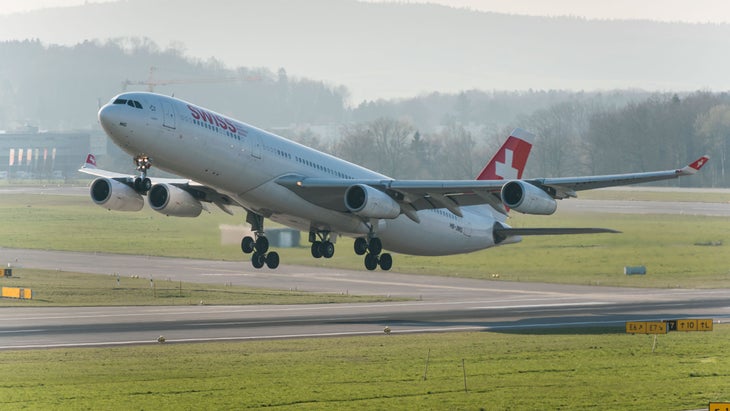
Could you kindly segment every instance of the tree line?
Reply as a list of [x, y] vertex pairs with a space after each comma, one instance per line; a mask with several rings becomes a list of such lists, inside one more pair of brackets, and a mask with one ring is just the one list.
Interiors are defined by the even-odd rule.
[[[730, 172], [727, 168], [730, 154], [730, 96], [726, 93], [695, 92], [681, 96], [677, 94], [656, 94], [644, 99], [618, 106], [569, 99], [517, 117], [513, 124], [537, 134], [525, 177], [555, 177], [591, 174], [611, 174], [669, 169], [684, 165], [704, 154], [709, 154], [712, 160], [698, 177], [665, 183], [690, 187], [730, 187]], [[493, 128], [488, 125], [453, 121], [425, 132], [420, 130], [419, 124], [406, 117], [381, 116], [373, 120], [358, 122], [342, 126], [339, 139], [324, 143], [310, 132], [289, 135], [294, 139], [397, 178], [420, 179], [473, 179], [511, 131], [512, 125]]]

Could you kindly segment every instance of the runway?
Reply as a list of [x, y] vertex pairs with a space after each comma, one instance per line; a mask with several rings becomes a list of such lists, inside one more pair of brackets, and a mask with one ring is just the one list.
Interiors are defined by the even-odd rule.
[[389, 272], [368, 272], [289, 266], [285, 266], [276, 271], [254, 271], [244, 263], [30, 250], [0, 249], [0, 261], [10, 261], [27, 268], [61, 269], [71, 271], [131, 274], [143, 268], [157, 278], [210, 283], [229, 283], [268, 288], [295, 288], [306, 291], [398, 296], [413, 299], [405, 302], [279, 306], [89, 307], [63, 308], [2, 308], [0, 319], [0, 349], [16, 349], [144, 344], [155, 344], [160, 335], [169, 343], [359, 335], [383, 335], [386, 325], [395, 336], [402, 333], [492, 330], [502, 332], [536, 329], [572, 328], [579, 332], [592, 333], [599, 325], [620, 327], [627, 320], [650, 320], [695, 317], [710, 317], [725, 322], [730, 316], [729, 290], [638, 289], [507, 282], [397, 274]]

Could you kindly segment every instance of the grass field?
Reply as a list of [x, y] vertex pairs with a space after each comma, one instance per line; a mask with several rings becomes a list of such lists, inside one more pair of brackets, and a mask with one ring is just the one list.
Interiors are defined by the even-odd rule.
[[656, 352], [652, 353], [653, 336], [624, 334], [621, 329], [558, 330], [541, 333], [461, 333], [340, 338], [204, 344], [162, 344], [145, 346], [0, 352], [0, 409], [134, 409], [157, 410], [199, 409], [468, 409], [506, 410], [545, 409], [578, 410], [672, 410], [705, 409], [709, 401], [730, 400], [730, 346], [730, 326], [716, 325], [714, 333], [673, 333], [659, 336]]
[[15, 269], [12, 278], [0, 278], [0, 286], [30, 288], [33, 292], [33, 300], [0, 299], [0, 307], [9, 306], [21, 307], [32, 306], [119, 306], [142, 305], [195, 305], [199, 304], [224, 305], [278, 304], [300, 304], [391, 301], [395, 299], [383, 297], [309, 293], [283, 290], [269, 290], [244, 287], [167, 281], [158, 279], [152, 281], [148, 278], [135, 278], [65, 272], [24, 269]]
[[[730, 222], [727, 218], [672, 215], [567, 214], [560, 211], [551, 217], [516, 215], [508, 222], [515, 227], [605, 227], [621, 230], [623, 234], [571, 236], [527, 237], [520, 244], [504, 246], [465, 255], [433, 258], [395, 255], [394, 271], [491, 279], [496, 273], [503, 280], [652, 287], [730, 287], [730, 253], [726, 250], [730, 242]], [[244, 215], [230, 216], [216, 210], [192, 219], [166, 217], [147, 209], [138, 213], [110, 212], [94, 205], [84, 197], [28, 195], [4, 195], [0, 200], [0, 246], [6, 247], [108, 252], [228, 260], [242, 260], [247, 258], [236, 245], [220, 245], [219, 224], [240, 224]], [[278, 250], [284, 264], [300, 264], [363, 270], [362, 259], [352, 252], [352, 239], [342, 238], [338, 240], [335, 258], [328, 260], [311, 258], [308, 243], [296, 248]], [[623, 274], [623, 267], [628, 265], [646, 265], [649, 275], [628, 277]]]
[[[624, 334], [622, 329], [591, 328], [502, 333], [399, 334], [396, 325], [389, 336], [193, 344], [164, 344], [129, 347], [0, 351], [0, 409], [285, 409], [560, 409], [565, 410], [706, 409], [708, 401], [730, 400], [730, 325], [715, 325], [715, 332], [659, 335], [657, 350], [652, 354], [652, 336]], [[559, 213], [551, 218], [517, 215], [509, 223], [514, 226], [598, 226], [623, 230], [621, 235], [530, 238], [519, 244], [461, 256], [430, 258], [396, 255], [396, 269], [408, 272], [489, 278], [498, 273], [503, 280], [659, 287], [730, 287], [730, 258], [727, 251], [730, 222], [720, 218], [680, 216], [644, 216]], [[237, 246], [221, 246], [218, 224], [238, 224], [244, 216], [231, 217], [216, 211], [194, 219], [167, 218], [151, 211], [136, 213], [110, 213], [80, 197], [7, 195], [0, 197], [0, 246], [9, 247], [93, 251], [219, 259], [244, 259]], [[59, 293], [40, 298], [37, 304], [98, 304], [98, 292], [113, 304], [179, 304], [224, 301], [283, 303], [352, 300], [347, 296], [318, 296], [157, 281], [152, 289], [149, 280], [111, 277], [17, 269], [18, 278]], [[316, 264], [361, 269], [362, 262], [351, 251], [352, 241], [342, 238], [333, 260], [312, 260], [307, 247], [280, 250], [284, 263]], [[647, 265], [648, 276], [623, 276], [623, 265]]]

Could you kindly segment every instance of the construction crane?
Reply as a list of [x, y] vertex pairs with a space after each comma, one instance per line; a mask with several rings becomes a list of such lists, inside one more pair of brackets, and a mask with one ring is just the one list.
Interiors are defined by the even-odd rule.
[[256, 75], [238, 76], [213, 77], [209, 78], [166, 79], [155, 79], [156, 67], [151, 66], [149, 72], [149, 76], [147, 80], [141, 80], [135, 81], [127, 79], [122, 82], [122, 90], [127, 91], [127, 86], [146, 86], [148, 92], [154, 92], [155, 87], [176, 84], [212, 83], [220, 83], [246, 81], [261, 81], [261, 76]]

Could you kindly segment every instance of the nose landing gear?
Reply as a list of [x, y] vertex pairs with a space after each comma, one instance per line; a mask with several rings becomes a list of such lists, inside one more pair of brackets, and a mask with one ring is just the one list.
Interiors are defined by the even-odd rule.
[[136, 166], [136, 170], [140, 172], [140, 176], [135, 178], [133, 184], [133, 188], [139, 193], [145, 195], [150, 190], [152, 186], [152, 182], [147, 176], [147, 171], [152, 167], [152, 163], [150, 158], [144, 154], [140, 154], [134, 157], [134, 162]]

